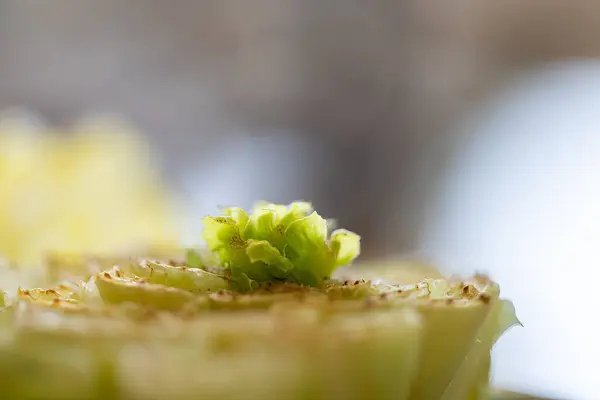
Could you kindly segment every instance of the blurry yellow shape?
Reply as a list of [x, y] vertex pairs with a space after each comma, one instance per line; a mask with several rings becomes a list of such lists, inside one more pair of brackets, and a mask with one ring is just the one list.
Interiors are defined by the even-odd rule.
[[168, 194], [152, 165], [144, 140], [126, 126], [107, 120], [88, 121], [73, 127], [65, 132], [56, 132], [35, 127], [23, 118], [2, 118], [0, 122], [0, 254], [20, 266], [39, 265], [49, 251], [69, 253], [102, 254], [131, 251], [149, 247], [174, 246], [177, 232], [176, 221]]

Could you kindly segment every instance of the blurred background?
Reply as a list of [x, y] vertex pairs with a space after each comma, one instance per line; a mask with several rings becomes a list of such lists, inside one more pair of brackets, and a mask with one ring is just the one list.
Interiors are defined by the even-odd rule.
[[598, 399], [599, 330], [592, 315], [600, 303], [591, 286], [600, 278], [597, 245], [600, 241], [600, 46], [600, 3], [585, 0], [532, 2], [508, 1], [315, 0], [81, 1], [0, 0], [0, 110], [7, 110], [0, 131], [0, 252], [21, 262], [36, 262], [26, 255], [51, 249], [105, 251], [156, 242], [197, 243], [200, 218], [222, 205], [250, 206], [256, 199], [284, 202], [300, 199], [312, 200], [321, 213], [362, 234], [365, 260], [416, 254], [449, 271], [468, 275], [475, 270], [485, 272], [501, 283], [505, 296], [514, 300], [524, 328], [511, 330], [497, 345], [493, 376], [497, 385], [530, 393], [570, 399]]

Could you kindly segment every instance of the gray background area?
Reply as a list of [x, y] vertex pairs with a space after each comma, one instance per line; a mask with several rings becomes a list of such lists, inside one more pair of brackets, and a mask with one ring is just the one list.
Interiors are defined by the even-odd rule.
[[[441, 5], [438, 1], [274, 0], [214, 0], [165, 2], [153, 0], [58, 1], [4, 0], [0, 4], [0, 107], [23, 106], [40, 114], [51, 123], [65, 123], [88, 113], [109, 112], [125, 116], [145, 132], [159, 155], [170, 182], [189, 197], [196, 186], [207, 185], [201, 192], [218, 192], [192, 175], [214, 161], [217, 147], [244, 161], [229, 166], [241, 182], [267, 171], [273, 176], [267, 189], [249, 193], [254, 182], [232, 184], [225, 202], [262, 197], [284, 202], [298, 196], [311, 198], [324, 213], [335, 213], [347, 227], [364, 232], [366, 252], [376, 254], [414, 249], [423, 217], [422, 203], [456, 147], [455, 122], [518, 72], [549, 60], [596, 55], [600, 13], [593, 2], [549, 0], [542, 5], [523, 5], [519, 0], [482, 2], [461, 0]], [[305, 167], [293, 169], [281, 166], [288, 161]]]

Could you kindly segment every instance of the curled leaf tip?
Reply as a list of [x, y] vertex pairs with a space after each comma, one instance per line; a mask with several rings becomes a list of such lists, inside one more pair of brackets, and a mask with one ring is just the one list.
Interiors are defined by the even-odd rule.
[[259, 202], [253, 208], [250, 214], [238, 207], [223, 208], [221, 216], [208, 216], [203, 219], [204, 229], [203, 238], [206, 242], [208, 248], [216, 254], [221, 267], [230, 269], [234, 277], [241, 277], [241, 286], [247, 287], [249, 282], [263, 283], [277, 281], [292, 282], [309, 286], [317, 286], [330, 277], [337, 267], [351, 263], [360, 254], [360, 235], [340, 228], [330, 233], [331, 222], [321, 217], [313, 208], [311, 202], [299, 201], [287, 205]]

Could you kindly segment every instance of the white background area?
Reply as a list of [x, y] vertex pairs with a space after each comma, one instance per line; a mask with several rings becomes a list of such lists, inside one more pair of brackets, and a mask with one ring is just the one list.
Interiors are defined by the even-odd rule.
[[524, 328], [514, 328], [501, 339], [494, 352], [494, 380], [499, 386], [561, 398], [578, 399], [600, 399], [600, 331], [599, 326], [600, 294], [597, 286], [600, 281], [600, 63], [589, 63], [551, 66], [519, 81], [485, 110], [471, 127], [455, 162], [448, 170], [446, 179], [430, 211], [431, 218], [423, 237], [423, 247], [438, 263], [455, 272], [469, 274], [474, 270], [487, 272], [502, 285], [503, 296], [513, 300]]

